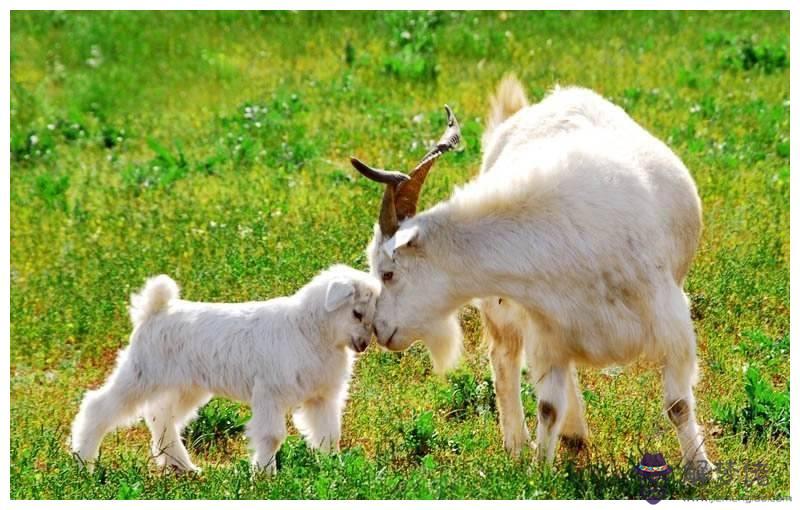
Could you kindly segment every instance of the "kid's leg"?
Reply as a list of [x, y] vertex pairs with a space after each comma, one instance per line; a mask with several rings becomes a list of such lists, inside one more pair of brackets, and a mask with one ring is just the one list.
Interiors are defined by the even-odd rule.
[[81, 404], [80, 409], [72, 425], [71, 442], [71, 450], [80, 460], [91, 465], [96, 459], [102, 439], [107, 432], [134, 417], [149, 389], [137, 374], [128, 358], [122, 357], [122, 360], [105, 384], [99, 389], [87, 392]]
[[253, 415], [247, 426], [247, 433], [253, 452], [252, 463], [255, 470], [270, 474], [275, 474], [277, 470], [276, 455], [286, 436], [285, 411], [272, 400], [261, 398], [255, 398], [252, 404]]
[[337, 395], [329, 397], [313, 399], [306, 402], [293, 414], [293, 420], [297, 428], [303, 435], [311, 448], [319, 449], [324, 452], [339, 451], [339, 444], [341, 433], [341, 422], [344, 400]]

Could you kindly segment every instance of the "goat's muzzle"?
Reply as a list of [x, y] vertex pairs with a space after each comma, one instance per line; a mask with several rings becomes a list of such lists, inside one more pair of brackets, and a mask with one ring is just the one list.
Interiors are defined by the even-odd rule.
[[370, 338], [365, 339], [361, 338], [351, 338], [351, 345], [354, 351], [358, 353], [364, 352], [367, 348], [369, 344]]

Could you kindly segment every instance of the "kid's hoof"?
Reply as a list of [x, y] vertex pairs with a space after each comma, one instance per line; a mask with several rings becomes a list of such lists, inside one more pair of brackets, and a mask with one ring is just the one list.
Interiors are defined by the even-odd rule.
[[190, 462], [187, 464], [175, 459], [165, 458], [163, 456], [156, 459], [157, 465], [163, 470], [168, 470], [178, 474], [199, 474], [202, 470]]
[[85, 471], [89, 473], [93, 473], [95, 466], [95, 461], [91, 460], [86, 460], [78, 453], [73, 451], [72, 456], [78, 467], [79, 471]]

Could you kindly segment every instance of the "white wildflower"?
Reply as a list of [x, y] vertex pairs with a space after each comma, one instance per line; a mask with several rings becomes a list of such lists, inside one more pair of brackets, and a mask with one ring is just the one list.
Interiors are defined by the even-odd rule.
[[253, 231], [251, 227], [239, 225], [238, 229], [238, 233], [239, 237], [243, 239], [250, 236], [251, 235]]

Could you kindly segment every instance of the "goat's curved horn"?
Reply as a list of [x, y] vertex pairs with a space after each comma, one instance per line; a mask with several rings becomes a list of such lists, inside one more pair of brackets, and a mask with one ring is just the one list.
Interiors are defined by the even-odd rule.
[[395, 185], [391, 184], [387, 184], [383, 195], [379, 217], [379, 226], [385, 239], [389, 239], [396, 233], [399, 228], [399, 222], [396, 210]]
[[373, 168], [363, 163], [355, 157], [351, 157], [351, 163], [356, 170], [369, 179], [386, 185], [381, 205], [379, 216], [379, 225], [382, 233], [385, 238], [391, 238], [399, 227], [399, 223], [395, 206], [395, 191], [398, 185], [409, 180], [409, 176], [399, 172], [382, 170]]
[[354, 157], [350, 157], [351, 163], [355, 169], [359, 171], [362, 175], [373, 181], [389, 185], [393, 185], [395, 186], [410, 179], [409, 175], [399, 172], [373, 168]]
[[460, 127], [456, 118], [449, 106], [444, 105], [447, 115], [447, 128], [435, 147], [428, 152], [411, 172], [408, 181], [399, 184], [394, 198], [395, 200], [396, 214], [399, 221], [415, 215], [421, 189], [434, 162], [444, 153], [456, 147], [460, 142], [461, 138]]
[[432, 160], [434, 160], [446, 152], [455, 148], [459, 144], [461, 139], [460, 126], [452, 110], [448, 105], [443, 105], [447, 114], [447, 127], [444, 133], [435, 146], [424, 156], [411, 175], [413, 177], [415, 171]]

